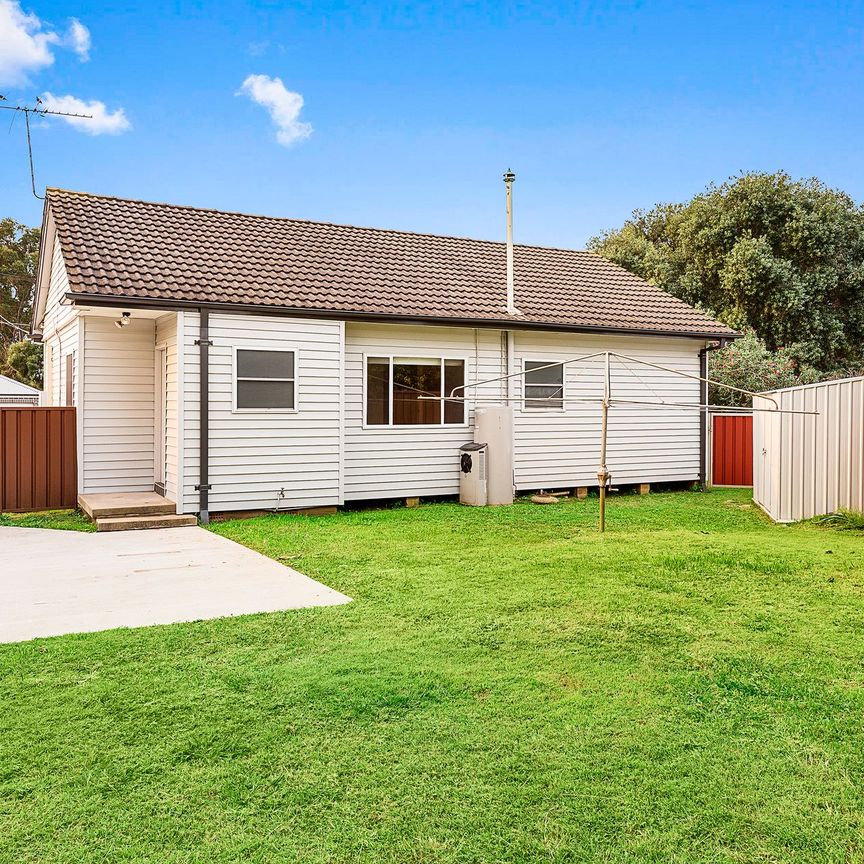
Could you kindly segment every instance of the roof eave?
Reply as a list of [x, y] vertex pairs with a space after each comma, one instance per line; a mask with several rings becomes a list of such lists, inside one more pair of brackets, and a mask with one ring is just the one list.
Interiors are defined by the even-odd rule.
[[620, 335], [640, 335], [698, 339], [725, 342], [740, 338], [741, 334], [733, 331], [722, 333], [693, 330], [669, 330], [653, 328], [635, 328], [592, 325], [579, 325], [532, 321], [519, 318], [484, 319], [460, 317], [382, 313], [296, 307], [282, 307], [263, 304], [243, 304], [231, 302], [180, 300], [173, 299], [132, 297], [125, 295], [108, 295], [72, 291], [64, 295], [74, 305], [127, 308], [202, 309], [240, 312], [250, 314], [319, 318], [352, 321], [371, 321], [383, 323], [411, 323], [444, 326], [456, 326], [502, 330], [516, 330], [521, 329], [586, 333], [606, 333]]

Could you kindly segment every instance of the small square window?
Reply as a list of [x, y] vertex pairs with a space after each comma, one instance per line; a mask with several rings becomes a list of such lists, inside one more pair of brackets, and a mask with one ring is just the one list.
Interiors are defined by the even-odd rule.
[[532, 361], [526, 360], [524, 364], [524, 407], [530, 409], [563, 409], [564, 383], [564, 368], [562, 364], [551, 361]]
[[255, 349], [236, 349], [235, 406], [236, 410], [293, 410], [296, 406], [295, 351]]

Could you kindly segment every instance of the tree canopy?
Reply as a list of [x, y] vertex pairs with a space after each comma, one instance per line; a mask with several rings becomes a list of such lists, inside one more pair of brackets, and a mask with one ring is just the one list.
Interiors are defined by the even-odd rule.
[[24, 340], [10, 344], [6, 350], [4, 361], [0, 367], [0, 373], [21, 382], [41, 389], [43, 385], [43, 375], [42, 362], [43, 350], [40, 344]]
[[29, 328], [40, 239], [40, 229], [27, 227], [10, 218], [0, 219], [0, 368], [6, 374], [37, 386], [41, 386], [41, 347], [33, 345], [12, 349], [13, 344], [20, 343]]
[[[797, 363], [787, 348], [781, 348], [772, 352], [749, 330], [744, 336], [725, 349], [714, 352], [710, 355], [710, 379], [752, 392], [768, 391], [817, 381], [824, 376], [812, 367]], [[709, 402], [716, 405], [747, 406], [751, 404], [751, 399], [743, 394], [711, 384], [709, 388]]]
[[736, 329], [751, 331], [771, 353], [783, 349], [783, 358], [796, 367], [813, 367], [822, 372], [860, 365], [864, 356], [864, 211], [848, 194], [829, 188], [818, 179], [796, 180], [784, 172], [769, 173], [747, 172], [719, 186], [710, 186], [687, 203], [657, 205], [649, 211], [635, 211], [620, 229], [609, 231], [589, 241], [589, 248], [691, 304], [699, 306]]

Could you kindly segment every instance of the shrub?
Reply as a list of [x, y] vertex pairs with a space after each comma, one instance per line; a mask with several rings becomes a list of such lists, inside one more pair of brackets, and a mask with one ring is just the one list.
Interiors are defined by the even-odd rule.
[[[709, 378], [728, 385], [752, 392], [759, 392], [814, 382], [823, 377], [812, 367], [798, 364], [789, 350], [781, 347], [776, 351], [770, 351], [752, 331], [748, 331], [744, 336], [727, 347], [709, 354]], [[723, 387], [709, 385], [709, 403], [732, 406], [749, 406], [753, 403], [749, 397]]]

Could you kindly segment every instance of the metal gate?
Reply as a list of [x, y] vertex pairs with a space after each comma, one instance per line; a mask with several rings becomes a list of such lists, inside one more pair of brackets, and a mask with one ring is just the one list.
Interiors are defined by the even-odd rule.
[[753, 485], [753, 415], [727, 414], [710, 414], [711, 464], [710, 485], [715, 486], [732, 486], [749, 487]]
[[49, 509], [73, 508], [77, 506], [77, 464], [76, 419], [74, 407], [51, 407], [18, 406], [0, 408], [0, 511], [22, 512]]

